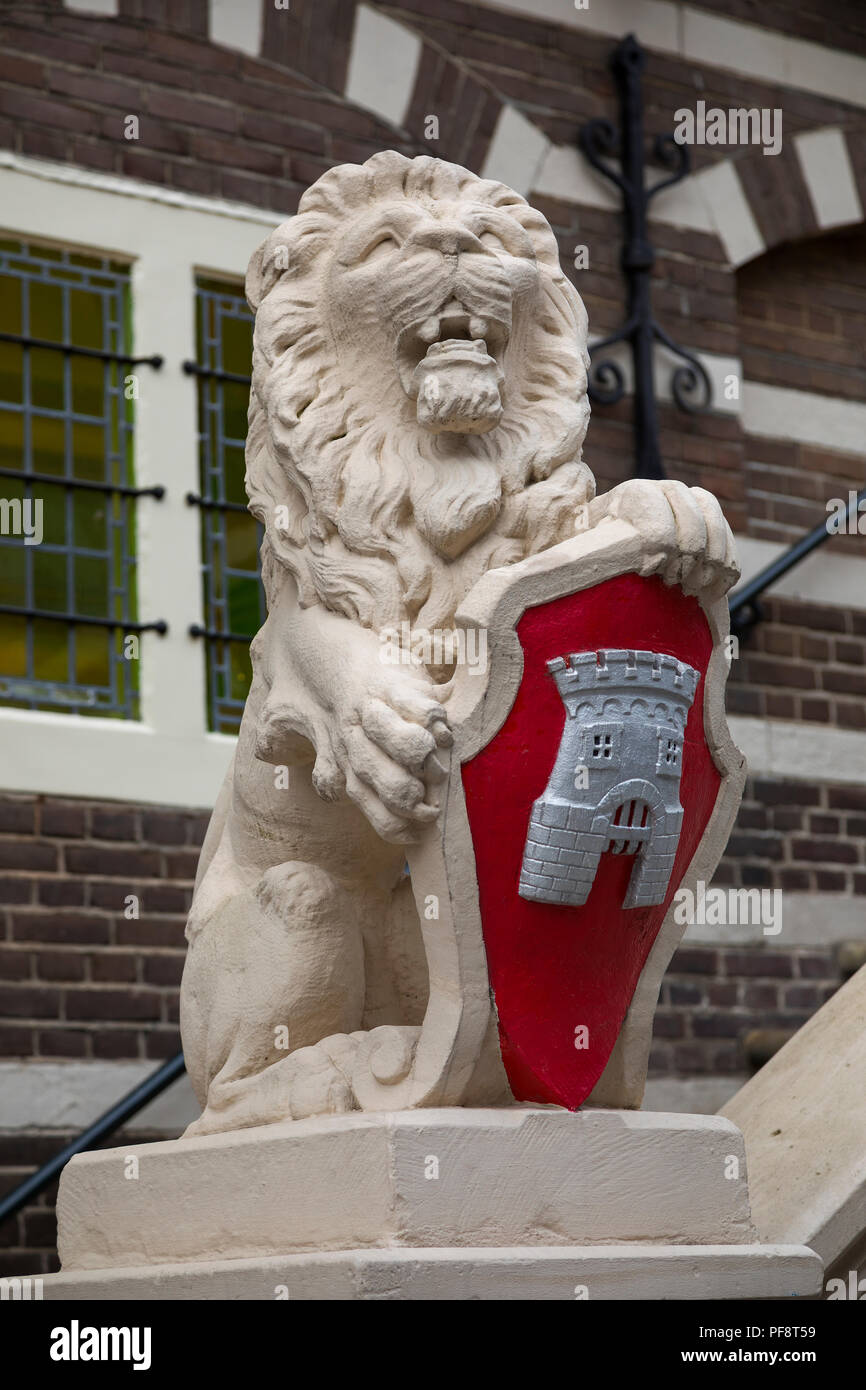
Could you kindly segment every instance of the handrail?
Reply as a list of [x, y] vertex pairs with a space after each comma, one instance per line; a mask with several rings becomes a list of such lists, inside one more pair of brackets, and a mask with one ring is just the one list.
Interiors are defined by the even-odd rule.
[[[729, 603], [732, 630], [738, 634], [744, 632], [761, 620], [764, 615], [757, 600], [763, 592], [818, 547], [831, 538], [834, 533], [828, 528], [828, 518], [817, 525], [731, 596]], [[866, 500], [866, 487], [855, 495], [851, 495], [845, 513], [845, 522], [853, 513], [856, 517]]]
[[184, 1054], [180, 1052], [143, 1080], [37, 1171], [7, 1194], [0, 1202], [0, 1224], [13, 1216], [25, 1205], [45, 1189], [76, 1154], [93, 1148], [153, 1100], [185, 1072]]

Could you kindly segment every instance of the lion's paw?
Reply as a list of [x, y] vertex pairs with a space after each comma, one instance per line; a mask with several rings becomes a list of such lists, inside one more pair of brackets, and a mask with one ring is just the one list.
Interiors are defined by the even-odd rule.
[[686, 593], [697, 594], [708, 600], [719, 598], [736, 582], [739, 572], [733, 536], [717, 500], [703, 488], [690, 488], [676, 480], [631, 479], [589, 503], [589, 515], [592, 526], [614, 518], [626, 521], [639, 533], [646, 547], [641, 574], [659, 574], [667, 584], [679, 584]]
[[342, 790], [360, 808], [382, 839], [395, 843], [410, 843], [440, 814], [436, 790], [447, 774], [436, 754], [453, 743], [445, 711], [430, 680], [417, 673], [398, 670], [384, 672], [380, 670], [357, 682], [348, 679], [341, 684], [336, 718], [327, 738], [319, 738], [312, 782], [323, 799], [331, 799]]
[[292, 1075], [287, 1098], [287, 1108], [291, 1119], [301, 1119], [317, 1115], [346, 1113], [358, 1108], [350, 1078], [356, 1052], [365, 1033], [332, 1035], [313, 1045], [299, 1049], [287, 1059], [292, 1065]]

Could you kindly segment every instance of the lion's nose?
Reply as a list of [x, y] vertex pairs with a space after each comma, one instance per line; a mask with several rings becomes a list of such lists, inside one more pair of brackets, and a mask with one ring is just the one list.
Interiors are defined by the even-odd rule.
[[419, 229], [409, 238], [410, 244], [439, 251], [444, 256], [455, 256], [462, 253], [484, 251], [483, 243], [468, 229], [460, 224], [430, 223]]

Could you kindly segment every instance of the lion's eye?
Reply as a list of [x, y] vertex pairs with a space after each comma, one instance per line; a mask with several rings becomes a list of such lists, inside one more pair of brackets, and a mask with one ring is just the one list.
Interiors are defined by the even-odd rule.
[[501, 239], [495, 233], [488, 229], [480, 233], [479, 239], [481, 243], [495, 252], [506, 252], [507, 249]]
[[391, 233], [383, 232], [372, 240], [359, 258], [359, 262], [366, 262], [380, 258], [399, 248], [395, 238]]

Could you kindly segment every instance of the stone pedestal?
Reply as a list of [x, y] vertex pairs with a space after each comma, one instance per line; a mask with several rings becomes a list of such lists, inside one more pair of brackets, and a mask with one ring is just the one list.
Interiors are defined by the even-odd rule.
[[46, 1299], [376, 1299], [772, 1298], [817, 1295], [823, 1274], [820, 1259], [806, 1247], [757, 1244], [750, 1218], [743, 1140], [735, 1126], [724, 1118], [588, 1109], [573, 1114], [556, 1108], [515, 1107], [510, 1109], [437, 1109], [326, 1117], [181, 1141], [139, 1145], [80, 1155], [64, 1170], [57, 1207], [62, 1273], [44, 1279]]

